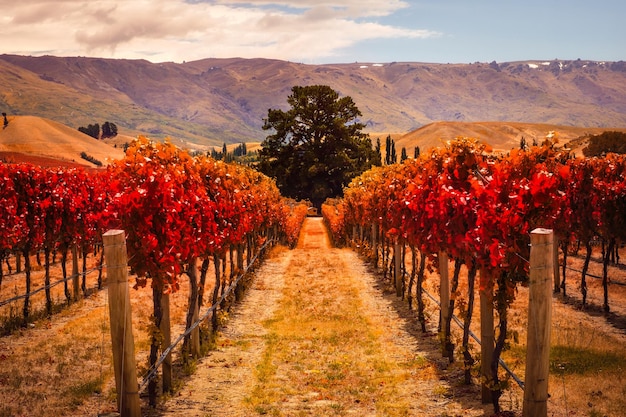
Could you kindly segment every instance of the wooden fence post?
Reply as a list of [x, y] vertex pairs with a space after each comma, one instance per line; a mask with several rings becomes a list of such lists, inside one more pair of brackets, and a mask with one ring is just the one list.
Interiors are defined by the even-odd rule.
[[[444, 333], [444, 327], [451, 313], [449, 310], [450, 298], [449, 278], [448, 269], [448, 254], [444, 251], [440, 251], [438, 256], [439, 260], [440, 286], [440, 327], [439, 331]], [[445, 341], [442, 340], [442, 352], [444, 357], [448, 357]]]
[[553, 230], [537, 228], [531, 232], [530, 273], [528, 314], [527, 347], [524, 398], [523, 407], [523, 417], [547, 417], [549, 359], [552, 304], [553, 258]]
[[103, 239], [106, 263], [108, 287], [110, 326], [118, 407], [121, 417], [140, 417], [141, 413], [140, 407], [132, 328], [131, 311], [127, 273], [127, 258], [125, 236], [124, 230], [110, 230], [103, 234]]
[[[481, 341], [481, 378], [482, 382], [481, 393], [481, 399], [483, 404], [487, 404], [492, 403], [492, 387], [490, 386], [491, 376], [491, 366], [495, 345], [494, 322], [493, 297], [493, 288], [491, 284], [484, 288], [481, 284], [479, 292], [480, 303]], [[481, 275], [487, 273], [483, 270], [480, 271], [481, 276], [480, 281], [486, 281]]]

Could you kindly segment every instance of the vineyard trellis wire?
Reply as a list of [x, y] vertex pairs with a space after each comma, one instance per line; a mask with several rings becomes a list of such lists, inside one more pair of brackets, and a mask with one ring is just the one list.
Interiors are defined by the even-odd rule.
[[[499, 358], [499, 363], [503, 368], [513, 379], [522, 390], [524, 389], [524, 381], [513, 372], [508, 366], [502, 358]], [[441, 303], [428, 291], [426, 289], [422, 289], [423, 293], [427, 295], [438, 307], [441, 307]], [[452, 314], [452, 318], [455, 323], [462, 329], [464, 325], [460, 319], [454, 314]], [[478, 337], [474, 332], [470, 330], [469, 335], [476, 341], [478, 345], [481, 345], [481, 341]]]
[[159, 367], [161, 366], [168, 356], [177, 345], [195, 329], [208, 319], [211, 314], [215, 314], [222, 302], [228, 298], [237, 287], [241, 281], [255, 265], [257, 261], [263, 254], [267, 247], [276, 243], [276, 240], [267, 240], [259, 249], [259, 251], [252, 257], [250, 262], [230, 285], [226, 289], [216, 302], [215, 302], [189, 327], [182, 333], [167, 347], [162, 350], [162, 354], [157, 360], [146, 372], [139, 387], [139, 392], [143, 391], [151, 380], [157, 376]]
[[[73, 279], [82, 277], [85, 275], [89, 275], [94, 272], [102, 270], [103, 266], [99, 266], [88, 269], [85, 273], [81, 272], [77, 274], [68, 275], [66, 278], [58, 280], [29, 292], [29, 293], [22, 294], [11, 298], [0, 301], [0, 307], [2, 307], [9, 304], [37, 294], [47, 289], [51, 289], [63, 283], [66, 283]], [[94, 288], [97, 288], [97, 284]]]

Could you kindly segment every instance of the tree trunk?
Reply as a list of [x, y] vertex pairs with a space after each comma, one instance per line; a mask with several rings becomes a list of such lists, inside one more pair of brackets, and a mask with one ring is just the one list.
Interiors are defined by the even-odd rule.
[[50, 249], [46, 246], [44, 250], [44, 261], [45, 269], [44, 284], [46, 299], [46, 308], [48, 315], [52, 315], [52, 304], [50, 282]]
[[[196, 262], [196, 258], [194, 257], [189, 261], [188, 266], [187, 273], [190, 285], [189, 290], [188, 305], [188, 309], [186, 317], [186, 329], [187, 331], [198, 318], [198, 286]], [[199, 330], [197, 327], [190, 333], [192, 334], [186, 336], [183, 345], [183, 352], [185, 352], [185, 361], [188, 354], [195, 358], [199, 357]]]
[[25, 284], [26, 284], [23, 310], [24, 324], [28, 323], [29, 314], [30, 308], [30, 304], [31, 280], [30, 251], [29, 249], [24, 249], [23, 253], [24, 259]]
[[475, 362], [469, 350], [469, 336], [474, 306], [475, 290], [476, 263], [473, 260], [468, 272], [468, 295], [467, 310], [464, 319], [463, 335], [462, 344], [462, 348], [464, 359], [464, 364], [465, 384], [471, 384], [471, 368]]
[[411, 266], [412, 264], [411, 272], [407, 289], [407, 299], [409, 307], [409, 311], [413, 309], [413, 297], [412, 293], [417, 269], [417, 259], [415, 247], [414, 245], [409, 245], [411, 250]]
[[[155, 328], [159, 329], [161, 325], [162, 317], [161, 301], [162, 293], [160, 289], [153, 287], [153, 316]], [[160, 335], [153, 333], [151, 336], [151, 341], [149, 359], [149, 367], [153, 368], [156, 364], [161, 346], [161, 339]], [[157, 406], [157, 391], [158, 383], [157, 378], [151, 378], [148, 384], [149, 404], [153, 408]]]
[[[241, 244], [237, 244], [237, 265], [236, 278], [237, 280], [242, 273], [243, 275], [244, 267], [244, 246]], [[236, 301], [240, 301], [243, 296], [244, 282], [242, 278], [238, 283], [235, 288], [235, 297]]]
[[393, 278], [396, 290], [396, 297], [403, 297], [403, 278], [401, 262], [402, 262], [402, 252], [401, 245], [398, 240], [394, 245], [394, 255], [393, 259], [394, 263], [394, 271]]
[[611, 238], [608, 243], [608, 247], [604, 254], [603, 271], [602, 281], [604, 296], [603, 309], [605, 313], [611, 312], [610, 311], [608, 296], [608, 286], [609, 282], [608, 275], [608, 267], [610, 260], [610, 256], [613, 251], [615, 244], [615, 239]]
[[198, 288], [198, 310], [204, 305], [204, 293], [206, 281], [207, 272], [209, 267], [210, 259], [209, 257], [205, 257], [202, 262], [200, 272], [200, 276]]
[[66, 266], [67, 261], [68, 249], [67, 247], [63, 247], [61, 253], [61, 261], [62, 275], [64, 283], [64, 292], [66, 299], [68, 305], [70, 305], [72, 300], [71, 294], [69, 290], [68, 278], [67, 273], [67, 264]]
[[423, 285], [425, 269], [426, 257], [425, 252], [421, 251], [420, 254], [420, 262], [419, 269], [417, 277], [416, 290], [416, 297], [418, 305], [418, 319], [421, 325], [422, 332], [426, 333], [426, 322], [424, 310], [425, 306], [423, 296]]
[[492, 402], [494, 409], [494, 413], [497, 414], [501, 411], [499, 403], [499, 400], [502, 394], [502, 389], [498, 375], [499, 362], [501, 354], [505, 346], [508, 328], [508, 323], [506, 299], [506, 283], [500, 272], [498, 279], [498, 292], [496, 304], [499, 318], [498, 330], [498, 337], [493, 352], [493, 357], [490, 365], [492, 381], [493, 381], [492, 394]]
[[581, 283], [582, 303], [583, 307], [587, 305], [587, 291], [586, 274], [587, 274], [590, 261], [592, 253], [592, 248], [590, 240], [587, 240], [585, 244], [586, 252], [585, 258], [582, 270]]
[[560, 275], [558, 257], [559, 244], [559, 240], [557, 236], [554, 236], [553, 243], [553, 271], [554, 289], [554, 293], [559, 293], [562, 287], [560, 280]]
[[[561, 239], [561, 243], [563, 255], [562, 275], [562, 279], [560, 287], [563, 291], [563, 296], [565, 297], [567, 296], [566, 287], [566, 273], [567, 265], [568, 249], [569, 243], [567, 239]], [[558, 252], [557, 250], [556, 261], [556, 266], [558, 270]]]
[[493, 295], [493, 291], [492, 272], [484, 269], [480, 271], [480, 286], [479, 290], [480, 304], [480, 312], [481, 352], [481, 399], [483, 404], [487, 404], [492, 402], [492, 393], [491, 388], [493, 384], [491, 373], [491, 366], [495, 342], [494, 332]]
[[[446, 252], [440, 251], [438, 255], [440, 282], [440, 311], [438, 327], [439, 332], [445, 333], [445, 324], [450, 313], [449, 309], [450, 297], [448, 265], [448, 257]], [[442, 345], [444, 357], [446, 357], [447, 351], [445, 348], [445, 340], [442, 339]]]
[[372, 225], [372, 239], [373, 255], [374, 265], [376, 269], [378, 265], [378, 226], [375, 222]]
[[[220, 263], [221, 259], [219, 255], [215, 253], [214, 258], [215, 279], [215, 283], [212, 300], [212, 304], [215, 305], [219, 297], [220, 283], [221, 279], [220, 278]], [[215, 333], [218, 328], [219, 323], [217, 314], [218, 307], [216, 306], [213, 312], [212, 317], [212, 328]]]
[[[162, 336], [162, 345], [161, 350], [164, 350], [163, 347], [168, 348], [171, 344], [171, 331], [170, 308], [170, 298], [169, 294], [161, 294], [161, 303], [162, 319], [160, 325], [160, 329]], [[173, 388], [172, 381], [172, 354], [170, 352], [163, 361], [162, 366], [162, 392], [165, 393], [171, 392]]]
[[99, 265], [97, 282], [98, 290], [102, 289], [103, 278], [103, 274], [104, 254], [104, 250], [102, 250]]
[[451, 337], [451, 324], [454, 313], [455, 303], [457, 294], [460, 270], [463, 262], [459, 259], [455, 259], [454, 271], [450, 291], [448, 312], [445, 323], [444, 332], [444, 348], [445, 356], [449, 358], [450, 363], [454, 363], [454, 351], [455, 347]]
[[87, 297], [87, 286], [86, 282], [87, 270], [87, 259], [88, 253], [86, 245], [83, 246], [82, 255], [83, 259], [82, 260], [82, 280], [81, 287], [83, 292], [83, 296]]
[[72, 271], [73, 293], [74, 301], [78, 301], [80, 294], [80, 288], [79, 290], [80, 283], [79, 276], [78, 255], [78, 251], [77, 246], [75, 243], [72, 247]]

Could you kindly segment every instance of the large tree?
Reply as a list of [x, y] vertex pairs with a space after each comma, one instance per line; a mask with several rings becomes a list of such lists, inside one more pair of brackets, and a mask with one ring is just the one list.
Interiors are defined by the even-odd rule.
[[365, 126], [356, 120], [362, 114], [349, 96], [340, 97], [338, 93], [328, 86], [322, 85], [294, 86], [287, 101], [291, 108], [287, 111], [276, 109], [269, 109], [268, 116], [264, 121], [263, 130], [275, 130], [274, 134], [267, 136], [259, 153], [259, 168], [265, 174], [276, 179], [277, 185], [284, 195], [301, 200], [308, 199], [318, 208], [327, 198], [341, 196], [344, 188], [351, 179], [375, 165], [381, 165], [380, 156], [373, 148], [369, 136], [361, 131]]

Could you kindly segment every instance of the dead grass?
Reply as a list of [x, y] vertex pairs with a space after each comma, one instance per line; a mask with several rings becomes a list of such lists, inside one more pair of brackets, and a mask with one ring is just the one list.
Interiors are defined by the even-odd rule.
[[[90, 295], [68, 307], [64, 305], [63, 284], [52, 288], [52, 296], [57, 306], [55, 314], [49, 319], [45, 313], [45, 298], [44, 291], [32, 297], [32, 309], [35, 320], [25, 327], [18, 326], [12, 333], [0, 339], [0, 416], [83, 416], [116, 410], [116, 402], [109, 323], [108, 300], [106, 288], [102, 291], [91, 291]], [[130, 291], [134, 333], [136, 362], [140, 371], [147, 369], [149, 345], [148, 330], [151, 326], [152, 296], [149, 288]], [[187, 305], [188, 281], [181, 278], [181, 291], [170, 296], [172, 327], [172, 333], [174, 337], [183, 332]], [[24, 292], [24, 273], [4, 276], [0, 299], [6, 299]], [[0, 323], [6, 324], [8, 320], [22, 321], [22, 302], [18, 301], [0, 309]], [[33, 276], [33, 290], [43, 285], [43, 269], [37, 268], [34, 256], [30, 262], [35, 266]], [[58, 263], [52, 267], [52, 282], [61, 278], [61, 269]], [[92, 272], [88, 277], [88, 288], [96, 286], [97, 272]], [[96, 260], [88, 257], [88, 269], [94, 268]], [[174, 361], [178, 358], [179, 350], [174, 350]], [[207, 293], [211, 293], [212, 285], [210, 284]], [[71, 272], [71, 259], [67, 265]], [[14, 258], [11, 264], [15, 272]], [[211, 268], [208, 276], [214, 276]], [[131, 276], [131, 286], [135, 282]]]
[[9, 124], [0, 133], [0, 151], [8, 151], [46, 157], [62, 161], [61, 163], [72, 163], [89, 167], [94, 166], [80, 157], [81, 152], [86, 152], [105, 164], [109, 164], [114, 160], [122, 159], [124, 155], [121, 148], [115, 148], [101, 141], [81, 133], [75, 129], [52, 120], [33, 116], [8, 116]]
[[[379, 301], [372, 304], [369, 293], [381, 298], [375, 289], [365, 287], [374, 282], [364, 282], [366, 272], [351, 250], [331, 249], [318, 237], [324, 233], [311, 226], [306, 231], [284, 276], [285, 283], [281, 299], [273, 316], [263, 323], [267, 333], [265, 337], [265, 349], [256, 369], [256, 382], [244, 400], [252, 413], [263, 415], [286, 416], [314, 415], [319, 416], [349, 415], [353, 414], [391, 416], [422, 415], [444, 415], [454, 391], [442, 378], [434, 362], [402, 328], [402, 321], [397, 315], [389, 313], [390, 306]], [[465, 404], [465, 415], [483, 415], [481, 410], [476, 410]]]
[[[568, 299], [556, 295], [553, 302], [549, 389], [550, 397], [548, 405], [550, 416], [599, 416], [616, 417], [626, 415], [626, 335], [624, 330], [614, 326], [626, 311], [626, 287], [615, 285], [610, 286], [610, 299], [613, 313], [607, 316], [597, 312], [602, 299], [600, 280], [588, 278], [590, 302], [595, 305], [585, 310], [580, 307], [580, 276], [578, 272], [567, 270]], [[509, 314], [509, 349], [503, 353], [503, 359], [518, 377], [524, 380], [526, 355], [526, 329], [528, 305], [528, 289], [520, 286]], [[521, 412], [523, 391], [510, 379], [508, 389], [501, 399], [501, 403], [505, 409]], [[426, 280], [426, 287], [434, 296], [438, 294], [439, 275], [432, 273]], [[430, 325], [437, 326], [438, 310], [432, 301], [427, 300]], [[611, 266], [610, 275], [615, 282], [623, 282], [626, 277], [626, 271]], [[480, 336], [480, 319], [478, 303], [474, 311], [472, 330]], [[467, 273], [463, 267], [460, 279], [460, 288], [463, 298], [467, 292]], [[453, 324], [453, 338], [458, 348], [461, 342], [461, 330]], [[567, 264], [580, 270], [580, 260], [569, 256]], [[480, 358], [480, 347], [472, 341], [472, 350], [476, 358]], [[590, 272], [599, 274], [602, 266], [597, 263], [591, 265]], [[462, 356], [457, 352], [457, 362], [462, 360]], [[506, 374], [502, 371], [502, 377], [507, 378]]]
[[[364, 313], [359, 296], [349, 278], [340, 272], [346, 268], [332, 256], [320, 259], [317, 253], [309, 255], [320, 260], [303, 258], [292, 264], [286, 274], [286, 286], [276, 315], [265, 323], [269, 333], [266, 339], [266, 349], [262, 361], [257, 367], [258, 382], [247, 401], [256, 412], [283, 416], [292, 407], [300, 407], [302, 402], [317, 415], [333, 415], [354, 409], [375, 410], [383, 415], [393, 416], [406, 414], [408, 409], [407, 399], [395, 396], [398, 383], [409, 378], [405, 364], [397, 364], [387, 359], [379, 340], [384, 330], [372, 326]], [[428, 364], [423, 360], [424, 373], [429, 374]], [[324, 277], [336, 277], [330, 281]]]

